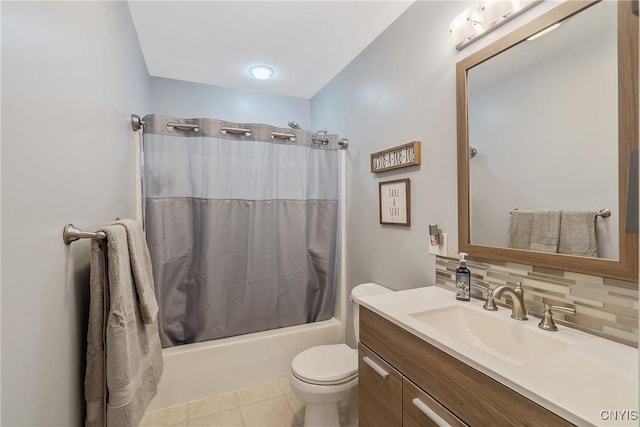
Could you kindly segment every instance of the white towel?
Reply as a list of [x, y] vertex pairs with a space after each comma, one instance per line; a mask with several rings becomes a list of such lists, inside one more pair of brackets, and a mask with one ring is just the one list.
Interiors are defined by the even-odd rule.
[[530, 245], [528, 249], [537, 251], [552, 252], [556, 253], [558, 249], [560, 230], [561, 214], [561, 210], [536, 210], [534, 213]]
[[[163, 363], [156, 316], [149, 323], [145, 323], [138, 300], [140, 289], [153, 289], [152, 276], [146, 276], [150, 283], [135, 283], [134, 277], [138, 276], [141, 280], [146, 275], [136, 270], [145, 264], [146, 260], [134, 259], [143, 251], [139, 248], [130, 253], [127, 233], [128, 229], [122, 223], [102, 228], [106, 235], [106, 257], [104, 252], [105, 242], [92, 241], [90, 292], [91, 298], [88, 336], [87, 367], [85, 378], [85, 395], [87, 406], [86, 426], [103, 426], [134, 427], [138, 425], [151, 398], [155, 395], [163, 368]], [[138, 225], [131, 230], [133, 234], [143, 233]], [[130, 239], [139, 243], [140, 235], [132, 235]], [[154, 304], [149, 301], [145, 301], [147, 311]], [[143, 290], [144, 298], [152, 298], [151, 294]]]
[[512, 212], [511, 225], [511, 232], [510, 247], [516, 249], [523, 249], [528, 250], [530, 246], [532, 227], [533, 225], [534, 211], [527, 211], [515, 210]]
[[582, 256], [597, 257], [596, 223], [595, 225], [597, 212], [593, 211], [582, 212], [562, 211], [558, 253]]

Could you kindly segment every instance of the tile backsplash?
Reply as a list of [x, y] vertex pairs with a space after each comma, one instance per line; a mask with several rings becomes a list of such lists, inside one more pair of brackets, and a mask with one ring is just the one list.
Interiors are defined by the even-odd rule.
[[[490, 288], [506, 284], [511, 286], [521, 280], [525, 293], [525, 302], [529, 315], [542, 317], [544, 303], [575, 308], [575, 315], [554, 311], [554, 319], [557, 324], [574, 328], [631, 346], [638, 347], [638, 282], [626, 281], [507, 262], [481, 260], [468, 260], [467, 265], [471, 272], [472, 297], [486, 298], [486, 291], [472, 285], [477, 284]], [[451, 290], [455, 290], [455, 270], [458, 265], [458, 259], [438, 256], [436, 262], [436, 285]], [[504, 297], [496, 303], [509, 307], [511, 302]]]

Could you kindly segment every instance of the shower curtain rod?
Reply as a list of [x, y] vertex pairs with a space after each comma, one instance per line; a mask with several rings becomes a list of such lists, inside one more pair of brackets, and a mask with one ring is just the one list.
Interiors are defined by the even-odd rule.
[[[253, 131], [251, 129], [228, 127], [221, 127], [220, 131], [224, 134], [228, 133], [233, 134], [244, 134], [249, 137]], [[188, 123], [182, 123], [168, 122], [166, 125], [173, 128], [194, 130], [195, 132], [199, 131], [200, 127], [198, 124]], [[135, 114], [131, 114], [131, 126], [134, 132], [143, 129], [145, 122], [141, 117]], [[274, 139], [288, 139], [293, 142], [296, 138], [296, 134], [291, 133], [271, 132], [271, 137]], [[341, 138], [338, 142], [339, 147], [344, 150], [347, 149], [349, 142], [347, 138]], [[311, 141], [318, 144], [327, 145], [329, 140], [325, 138], [313, 138], [312, 136]], [[326, 134], [326, 130], [322, 133]]]

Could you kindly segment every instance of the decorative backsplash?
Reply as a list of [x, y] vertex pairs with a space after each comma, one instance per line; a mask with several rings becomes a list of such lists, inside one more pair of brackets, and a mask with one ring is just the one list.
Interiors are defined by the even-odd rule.
[[[539, 267], [528, 265], [497, 261], [480, 261], [468, 260], [467, 265], [471, 273], [471, 286], [472, 296], [479, 298], [486, 298], [486, 291], [472, 285], [477, 284], [490, 288], [506, 284], [512, 286], [520, 280], [524, 289], [525, 301], [528, 312], [531, 316], [541, 317], [545, 303], [555, 305], [575, 308], [576, 315], [555, 311], [553, 316], [557, 324], [574, 328], [631, 346], [638, 347], [638, 283]], [[458, 259], [438, 256], [436, 260], [436, 286], [455, 291], [455, 270], [458, 265]], [[499, 305], [510, 306], [512, 301], [504, 298], [496, 301]]]

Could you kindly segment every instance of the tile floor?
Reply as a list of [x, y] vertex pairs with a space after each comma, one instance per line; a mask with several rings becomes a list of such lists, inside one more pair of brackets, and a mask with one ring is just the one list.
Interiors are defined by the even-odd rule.
[[222, 394], [172, 407], [146, 413], [139, 427], [158, 427], [162, 426], [187, 427], [203, 426], [212, 427], [252, 427], [256, 426], [273, 427], [302, 427], [304, 416], [304, 404], [297, 399], [291, 390], [288, 379], [284, 378], [277, 381], [262, 384], [249, 388]]

